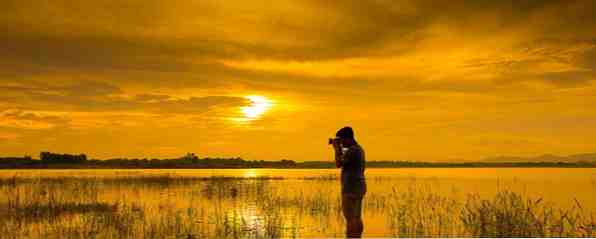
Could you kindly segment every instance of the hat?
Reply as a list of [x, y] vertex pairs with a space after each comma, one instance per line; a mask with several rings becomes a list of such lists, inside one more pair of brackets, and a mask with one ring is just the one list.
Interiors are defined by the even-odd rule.
[[347, 126], [342, 128], [336, 133], [336, 135], [337, 137], [345, 139], [354, 139], [354, 133], [351, 127]]

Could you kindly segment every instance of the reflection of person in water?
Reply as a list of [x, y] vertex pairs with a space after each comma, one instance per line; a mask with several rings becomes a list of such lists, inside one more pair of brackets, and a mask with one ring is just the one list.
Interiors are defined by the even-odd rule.
[[365, 164], [365, 156], [363, 148], [356, 142], [352, 128], [348, 127], [344, 127], [337, 132], [336, 137], [329, 142], [334, 146], [335, 154], [335, 158], [336, 166], [341, 169], [342, 210], [346, 221], [346, 237], [350, 238], [361, 237], [363, 230], [363, 223], [361, 217], [361, 210], [362, 200], [366, 192], [366, 185], [364, 176]]

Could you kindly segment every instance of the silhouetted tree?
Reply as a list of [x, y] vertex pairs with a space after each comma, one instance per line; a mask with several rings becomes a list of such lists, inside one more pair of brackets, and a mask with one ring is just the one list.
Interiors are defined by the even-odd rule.
[[187, 153], [187, 155], [183, 157], [184, 159], [189, 161], [193, 163], [198, 163], [199, 161], [198, 155], [197, 157], [194, 153]]

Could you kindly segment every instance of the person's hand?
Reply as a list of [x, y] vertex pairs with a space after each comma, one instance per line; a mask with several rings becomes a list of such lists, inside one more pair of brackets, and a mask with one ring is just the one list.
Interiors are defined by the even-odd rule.
[[333, 146], [336, 152], [341, 153], [341, 146], [339, 140], [334, 140], [333, 142]]

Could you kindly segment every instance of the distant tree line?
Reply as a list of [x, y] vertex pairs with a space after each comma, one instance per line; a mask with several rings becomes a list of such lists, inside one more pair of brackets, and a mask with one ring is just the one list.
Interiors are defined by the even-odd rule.
[[114, 158], [102, 160], [94, 159], [88, 159], [85, 154], [63, 154], [48, 152], [41, 152], [39, 159], [34, 159], [29, 156], [0, 158], [0, 167], [5, 169], [10, 168], [293, 168], [297, 167], [297, 162], [285, 159], [278, 161], [250, 160], [245, 160], [239, 157], [227, 158], [214, 158], [208, 157], [204, 158], [200, 158], [193, 153], [189, 153], [182, 157], [166, 159], [150, 158]]
[[75, 155], [67, 154], [60, 154], [48, 152], [41, 152], [40, 154], [40, 158], [41, 162], [48, 164], [80, 163], [87, 161], [87, 156], [84, 154]]
[[[296, 162], [292, 160], [283, 159], [278, 161], [250, 160], [246, 160], [239, 157], [227, 158], [212, 158], [210, 157], [200, 158], [193, 153], [189, 153], [182, 157], [166, 159], [148, 158], [115, 158], [102, 160], [94, 159], [88, 159], [85, 154], [63, 154], [47, 152], [41, 152], [39, 159], [34, 159], [30, 156], [18, 157], [10, 157], [0, 158], [0, 169], [37, 168], [35, 169], [50, 168], [70, 168], [74, 169], [81, 168], [97, 169], [102, 168], [214, 168], [335, 168], [335, 164], [332, 160], [326, 161], [314, 161]], [[596, 161], [560, 162], [429, 162], [407, 161], [368, 161], [366, 164], [367, 168], [469, 168], [476, 167], [480, 168], [495, 167], [569, 167], [576, 168], [580, 167], [591, 168], [596, 168]]]

